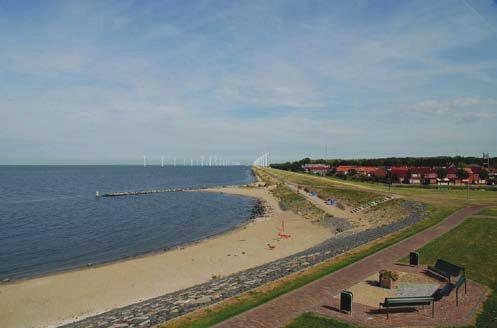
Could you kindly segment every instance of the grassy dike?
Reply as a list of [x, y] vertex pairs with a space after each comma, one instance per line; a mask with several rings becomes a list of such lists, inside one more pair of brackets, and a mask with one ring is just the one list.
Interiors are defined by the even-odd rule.
[[320, 219], [325, 217], [328, 215], [323, 210], [318, 208], [310, 202], [303, 196], [290, 189], [290, 188], [282, 184], [278, 184], [271, 192], [280, 202], [280, 206], [284, 209], [291, 210], [296, 213], [306, 218], [311, 219]]
[[162, 325], [163, 328], [182, 327], [194, 328], [209, 327], [230, 318], [298, 288], [377, 252], [436, 224], [461, 207], [460, 206], [438, 205], [429, 205], [427, 218], [410, 227], [398, 232], [389, 235], [345, 253], [330, 260], [303, 271], [278, 280], [231, 299], [214, 305], [206, 309], [199, 310]]

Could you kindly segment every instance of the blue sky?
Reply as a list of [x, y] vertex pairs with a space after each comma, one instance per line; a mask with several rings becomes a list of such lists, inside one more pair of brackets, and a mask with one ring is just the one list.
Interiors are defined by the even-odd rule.
[[5, 1], [0, 0], [0, 164], [63, 163], [138, 163], [143, 155], [158, 163], [162, 154], [166, 159], [215, 155], [236, 160], [251, 160], [267, 149], [273, 161], [324, 156], [326, 147], [329, 157], [363, 157], [454, 154], [477, 155], [484, 151], [497, 154], [497, 3], [491, 0], [473, 1], [289, 1]]

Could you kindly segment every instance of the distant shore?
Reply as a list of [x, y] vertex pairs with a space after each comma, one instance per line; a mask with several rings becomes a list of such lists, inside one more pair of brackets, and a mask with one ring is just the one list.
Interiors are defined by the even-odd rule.
[[[216, 276], [223, 276], [266, 263], [298, 252], [314, 246], [327, 239], [332, 235], [331, 231], [322, 225], [314, 224], [295, 214], [280, 210], [277, 200], [272, 197], [267, 188], [243, 187], [225, 187], [203, 190], [207, 192], [219, 192], [257, 198], [272, 211], [265, 216], [257, 215], [245, 225], [214, 236], [166, 251], [110, 263], [28, 279], [16, 281], [0, 285], [0, 327], [50, 327], [77, 320], [113, 309], [205, 282]], [[288, 240], [277, 238], [282, 219], [284, 219], [286, 228], [293, 236]], [[268, 249], [267, 244], [274, 244], [274, 249]], [[255, 214], [262, 214], [258, 209]]]

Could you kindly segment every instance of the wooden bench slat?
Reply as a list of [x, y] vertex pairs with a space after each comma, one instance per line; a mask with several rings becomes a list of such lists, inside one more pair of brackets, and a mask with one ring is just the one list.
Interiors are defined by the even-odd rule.
[[458, 280], [454, 285], [455, 290], [456, 289], [458, 289], [466, 282], [466, 278], [465, 276], [461, 276]]
[[435, 266], [428, 266], [429, 270], [441, 275], [450, 280], [451, 276], [458, 276], [462, 273], [464, 273], [464, 268], [441, 259], [437, 259]]
[[434, 313], [434, 298], [429, 296], [423, 297], [403, 297], [389, 298], [385, 298], [384, 302], [380, 304], [380, 308], [384, 306], [387, 310], [387, 319], [388, 317], [388, 309], [391, 307], [412, 307], [422, 305], [432, 305], [432, 317]]

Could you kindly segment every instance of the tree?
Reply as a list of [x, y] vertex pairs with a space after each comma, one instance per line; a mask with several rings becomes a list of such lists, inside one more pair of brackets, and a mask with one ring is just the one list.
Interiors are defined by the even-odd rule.
[[437, 171], [437, 177], [440, 179], [445, 179], [447, 176], [447, 170], [444, 168], [438, 168]]
[[465, 170], [462, 168], [461, 168], [457, 170], [457, 177], [460, 179], [467, 179], [469, 177], [469, 173]]
[[480, 179], [483, 180], [487, 180], [489, 175], [489, 173], [486, 169], [482, 169], [479, 174]]
[[391, 184], [394, 183], [400, 183], [400, 178], [397, 174], [393, 174], [391, 171], [387, 171], [386, 177], [386, 181]]

